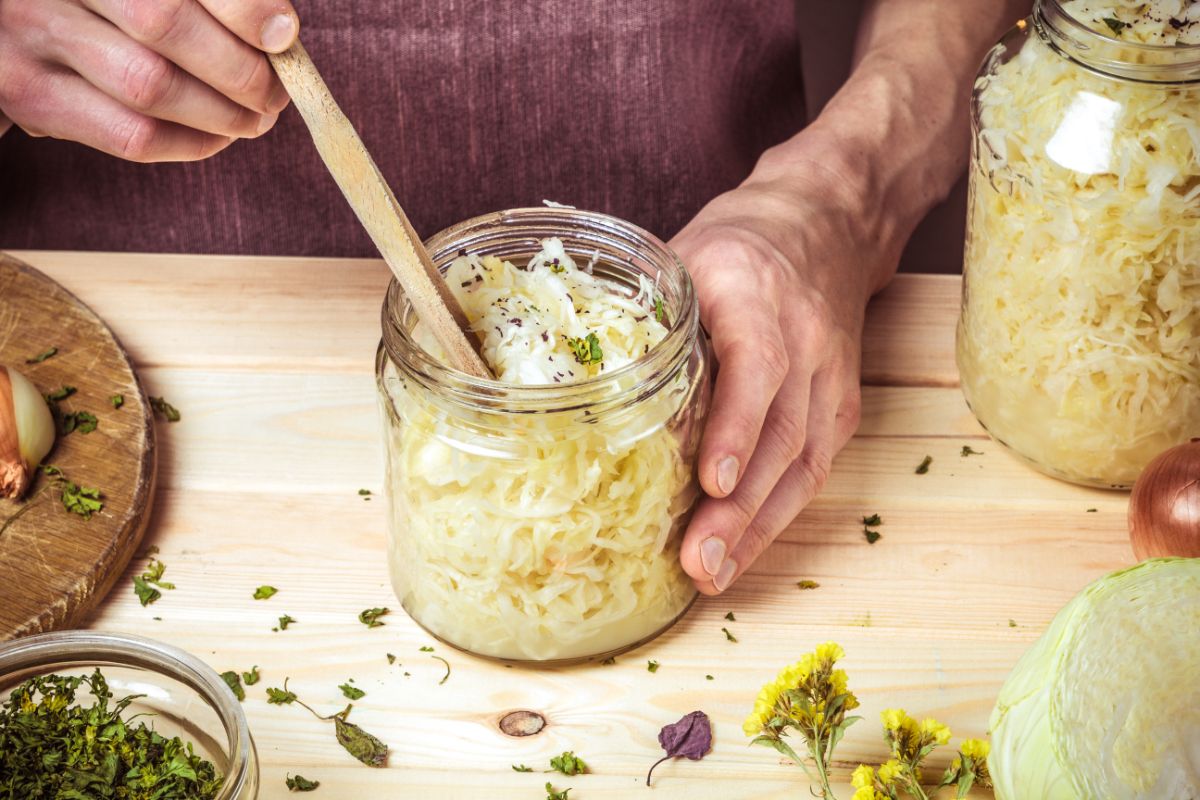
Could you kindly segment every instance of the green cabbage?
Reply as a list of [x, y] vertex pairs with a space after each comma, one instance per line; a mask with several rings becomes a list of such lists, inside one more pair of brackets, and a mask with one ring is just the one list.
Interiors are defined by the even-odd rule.
[[991, 720], [992, 746], [988, 763], [998, 800], [1200, 800], [1200, 559], [1155, 559], [1109, 575], [1090, 585], [1059, 612], [1046, 632], [1019, 661], [1001, 691]]

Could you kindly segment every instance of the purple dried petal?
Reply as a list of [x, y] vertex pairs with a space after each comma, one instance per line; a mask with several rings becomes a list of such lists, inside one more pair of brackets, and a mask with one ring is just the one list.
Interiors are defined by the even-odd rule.
[[699, 760], [710, 751], [712, 743], [712, 734], [711, 723], [707, 715], [701, 711], [693, 711], [683, 717], [676, 723], [663, 727], [658, 736], [659, 741], [667, 755], [652, 766], [647, 776], [647, 786], [649, 786], [652, 772], [657, 765], [670, 758], [682, 756], [692, 760]]

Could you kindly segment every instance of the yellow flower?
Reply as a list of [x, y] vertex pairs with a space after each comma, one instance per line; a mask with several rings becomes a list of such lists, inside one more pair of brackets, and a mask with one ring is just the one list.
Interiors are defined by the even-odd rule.
[[815, 658], [818, 663], [831, 665], [846, 656], [842, 647], [834, 642], [828, 642], [817, 646], [815, 653]]
[[878, 775], [880, 782], [887, 786], [892, 786], [903, 773], [903, 769], [898, 760], [893, 758], [881, 765], [878, 770]]
[[990, 744], [986, 741], [975, 739], [965, 739], [961, 744], [959, 748], [961, 754], [978, 762], [985, 760], [989, 756], [990, 750]]
[[886, 796], [878, 792], [872, 786], [864, 786], [856, 790], [851, 800], [887, 800]]
[[886, 730], [894, 733], [902, 730], [912, 723], [911, 719], [903, 709], [888, 709], [880, 713], [883, 725]]
[[939, 745], [945, 745], [951, 739], [951, 732], [947, 726], [932, 718], [925, 718], [920, 724], [919, 730], [923, 737]]
[[856, 768], [852, 774], [851, 783], [856, 789], [869, 788], [874, 787], [874, 782], [875, 772], [873, 768], [864, 764]]

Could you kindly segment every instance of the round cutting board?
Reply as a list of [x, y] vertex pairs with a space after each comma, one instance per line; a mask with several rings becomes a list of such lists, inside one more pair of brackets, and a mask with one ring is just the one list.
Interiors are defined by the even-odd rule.
[[[23, 373], [44, 395], [72, 385], [77, 392], [58, 403], [63, 412], [88, 411], [99, 419], [96, 431], [60, 435], [45, 462], [59, 467], [71, 482], [101, 491], [104, 508], [86, 520], [64, 508], [58, 487], [40, 472], [23, 503], [0, 499], [0, 527], [10, 523], [0, 536], [0, 640], [77, 625], [109, 591], [135, 551], [149, 519], [155, 472], [154, 430], [149, 406], [126, 353], [107, 326], [69, 291], [28, 265], [0, 252], [0, 363]], [[39, 363], [25, 363], [54, 346], [57, 354]], [[125, 399], [121, 408], [114, 408], [112, 397], [119, 394]]]

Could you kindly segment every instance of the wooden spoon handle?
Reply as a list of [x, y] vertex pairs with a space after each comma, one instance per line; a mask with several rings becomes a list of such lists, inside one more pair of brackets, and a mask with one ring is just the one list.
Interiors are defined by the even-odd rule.
[[286, 52], [269, 55], [272, 64], [309, 129], [318, 152], [360, 221], [396, 277], [422, 322], [429, 327], [444, 350], [451, 367], [477, 377], [491, 378], [491, 373], [477, 350], [478, 340], [469, 334], [466, 315], [433, 263], [402, 209], [352, 125], [338, 106], [302, 44], [297, 40]]

